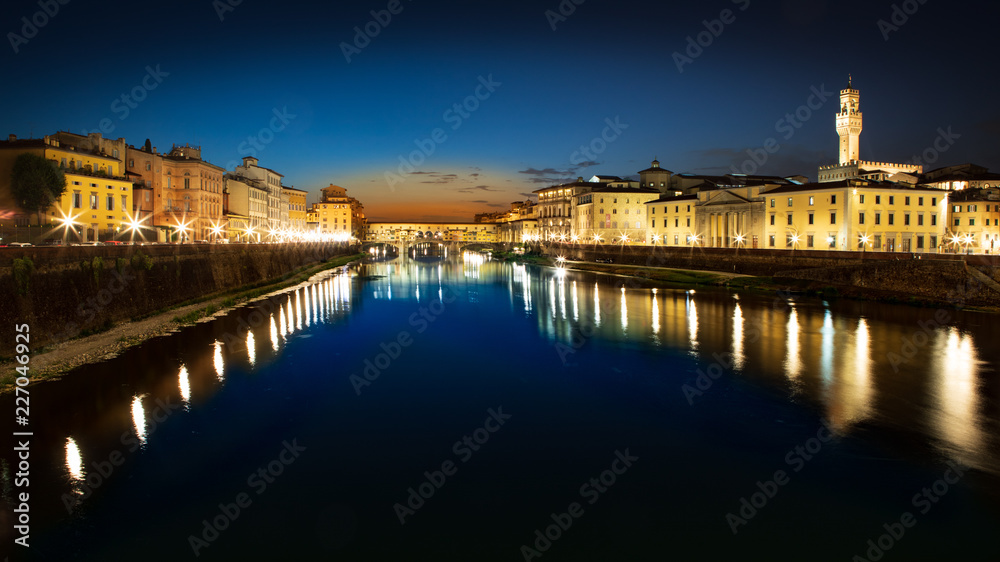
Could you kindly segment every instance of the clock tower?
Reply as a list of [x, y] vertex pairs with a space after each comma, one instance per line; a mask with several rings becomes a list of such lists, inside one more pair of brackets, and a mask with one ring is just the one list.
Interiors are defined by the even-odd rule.
[[836, 116], [836, 129], [840, 138], [839, 151], [839, 164], [844, 165], [859, 160], [859, 136], [862, 130], [862, 115], [859, 105], [859, 90], [852, 88], [850, 75], [847, 88], [840, 91], [840, 99], [841, 107]]

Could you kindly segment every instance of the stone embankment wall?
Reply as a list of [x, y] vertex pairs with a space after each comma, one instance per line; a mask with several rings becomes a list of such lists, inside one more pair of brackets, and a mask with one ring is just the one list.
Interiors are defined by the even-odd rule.
[[[858, 289], [847, 294], [863, 296], [858, 290], [870, 292], [874, 297], [911, 296], [927, 300], [948, 302], [961, 306], [1000, 307], [1000, 292], [994, 282], [1000, 281], [1000, 256], [989, 255], [933, 254], [915, 254], [894, 252], [846, 252], [725, 249], [721, 248], [680, 248], [632, 246], [555, 245], [546, 250], [550, 256], [562, 255], [571, 260], [593, 261], [597, 259], [612, 259], [615, 264], [620, 264], [727, 272], [772, 277], [779, 283], [785, 280], [811, 281], [815, 284]], [[982, 275], [970, 273], [973, 268]]]
[[29, 324], [31, 350], [107, 327], [112, 323], [142, 316], [205, 295], [278, 280], [301, 267], [315, 264], [336, 256], [350, 254], [350, 248], [343, 244], [242, 244], [238, 245], [190, 245], [77, 247], [6, 249], [0, 251], [0, 356], [11, 357], [15, 349], [15, 325]]

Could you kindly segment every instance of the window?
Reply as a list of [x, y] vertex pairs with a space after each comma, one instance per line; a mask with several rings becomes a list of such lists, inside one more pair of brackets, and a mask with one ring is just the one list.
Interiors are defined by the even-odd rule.
[[864, 204], [865, 200], [865, 195], [863, 194], [862, 193], [859, 197], [859, 202], [860, 204]]
[[773, 208], [775, 207], [776, 201], [773, 197], [771, 200], [770, 198], [770, 207]]
[[861, 225], [865, 224], [865, 213], [863, 212], [862, 211], [859, 215], [859, 224], [861, 224]]
[[888, 199], [889, 199], [888, 203], [889, 205], [893, 205], [894, 203], [894, 196], [892, 196], [890, 195]]
[[954, 226], [960, 226], [960, 218], [955, 218], [954, 221]]
[[932, 206], [936, 206], [936, 197], [932, 197], [934, 198], [931, 198], [931, 204]]
[[908, 196], [907, 195], [904, 199], [904, 205], [910, 205], [910, 197]]
[[931, 236], [929, 237], [930, 247], [932, 248], [936, 248], [937, 246], [937, 236]]
[[668, 219], [664, 219], [663, 227], [666, 228], [668, 227], [667, 220]]
[[924, 249], [924, 236], [920, 235], [919, 234], [916, 238], [916, 248], [919, 249]]
[[812, 248], [814, 247], [814, 235], [807, 235], [807, 247]]
[[617, 221], [612, 221], [612, 228], [617, 228]]
[[787, 202], [787, 206], [791, 207], [792, 205], [793, 207], [793, 199], [792, 197], [788, 197]]
[[110, 210], [108, 211], [114, 210], [114, 196], [110, 195], [106, 197], [106, 210]]
[[651, 213], [654, 214], [655, 214], [655, 207], [652, 207], [651, 209]]
[[794, 239], [792, 234], [786, 234], [786, 248], [792, 248], [794, 244]]
[[975, 218], [970, 218], [969, 221], [969, 226], [975, 226]]
[[875, 250], [881, 249], [882, 243], [881, 244], [882, 236], [880, 235], [874, 235], [873, 249], [877, 249]]
[[790, 226], [792, 225], [793, 219], [792, 215], [790, 212], [787, 216], [787, 225]]
[[771, 214], [773, 215], [770, 215], [770, 225], [775, 225], [775, 215]]
[[831, 204], [836, 204], [836, 195], [834, 194], [835, 195], [831, 195]]
[[881, 224], [881, 213], [875, 213], [874, 216], [874, 220], [875, 220], [874, 224], [879, 225]]
[[689, 205], [687, 205], [687, 212], [690, 212], [691, 210], [691, 206]]
[[82, 197], [80, 191], [74, 191], [72, 198], [72, 207], [78, 209], [82, 207]]
[[836, 212], [831, 212], [830, 217], [830, 224], [836, 224]]
[[67, 159], [65, 158], [61, 158], [60, 166], [63, 168], [66, 168], [67, 164]]
[[875, 204], [877, 205], [881, 204], [881, 197], [880, 195], [876, 195], [875, 198]]
[[910, 224], [910, 215], [908, 214], [904, 214], [904, 226], [909, 226]]
[[956, 213], [961, 212], [961, 206], [959, 205], [954, 205], [953, 208], [953, 212], [955, 212]]
[[[918, 206], [923, 206], [924, 204], [924, 198], [922, 197], [918, 197]], [[922, 244], [922, 242], [918, 242], [918, 247], [923, 247]]]
[[888, 225], [894, 225], [894, 214], [892, 213], [888, 213]]
[[769, 238], [769, 245], [770, 247], [774, 247], [775, 245], [775, 235], [770, 235]]
[[679, 219], [675, 218], [675, 227], [679, 227]]
[[145, 166], [145, 170], [147, 171], [151, 170], [151, 164], [150, 162], [146, 162]]
[[675, 213], [679, 212], [679, 205], [675, 205]]
[[836, 235], [829, 235], [827, 241], [828, 239], [828, 247], [832, 249], [837, 247], [836, 246]]
[[937, 225], [937, 218], [936, 214], [932, 214], [931, 217], [931, 225], [933, 226]]
[[689, 227], [691, 226], [691, 220], [692, 219], [688, 218], [686, 220], [686, 226]]
[[808, 201], [808, 203], [811, 207], [814, 203], [814, 196], [809, 196]]
[[812, 225], [813, 223], [814, 225], [814, 213], [810, 212], [808, 215], [808, 224]]
[[98, 208], [98, 197], [97, 195], [92, 193], [90, 196], [90, 209], [94, 210]]

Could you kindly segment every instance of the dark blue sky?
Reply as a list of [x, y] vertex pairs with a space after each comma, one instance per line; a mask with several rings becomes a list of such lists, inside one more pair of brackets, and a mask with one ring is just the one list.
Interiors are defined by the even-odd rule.
[[[684, 4], [586, 0], [561, 22], [545, 15], [560, 12], [560, 1], [487, 3], [400, 1], [401, 10], [384, 26], [372, 23], [372, 11], [387, 10], [389, 1], [331, 3], [243, 1], [218, 17], [219, 2], [109, 4], [70, 0], [54, 17], [42, 18], [37, 0], [6, 2], [1, 23], [7, 39], [0, 58], [4, 73], [2, 133], [39, 137], [60, 129], [79, 133], [104, 127], [137, 146], [147, 138], [163, 152], [173, 143], [201, 145], [206, 159], [225, 168], [252, 152], [267, 166], [284, 174], [286, 183], [311, 192], [314, 201], [319, 188], [334, 182], [362, 200], [371, 219], [469, 220], [473, 212], [499, 209], [539, 187], [577, 176], [635, 174], [655, 156], [673, 172], [724, 173], [743, 167], [750, 151], [774, 137], [780, 146], [757, 172], [815, 177], [817, 164], [836, 162], [837, 137], [833, 126], [837, 95], [851, 72], [865, 118], [861, 142], [862, 159], [906, 162], [933, 146], [940, 129], [952, 131], [952, 142], [925, 169], [970, 161], [1000, 170], [1000, 113], [996, 101], [994, 13], [972, 2], [895, 2], [899, 10], [917, 8], [897, 30], [879, 29], [879, 19], [892, 23], [893, 2], [858, 2], [729, 0]], [[674, 58], [724, 10], [731, 10], [730, 23], [679, 70]], [[346, 60], [341, 43], [352, 43], [365, 25], [379, 33]], [[31, 17], [46, 21], [26, 43], [12, 38]], [[120, 98], [137, 88], [144, 99], [129, 106]], [[784, 117], [797, 111], [808, 117], [790, 128]], [[835, 93], [826, 103], [810, 97], [814, 89]], [[159, 79], [147, 78], [147, 67], [160, 70]], [[580, 146], [601, 149], [585, 155]], [[811, 101], [816, 109], [799, 109]]]

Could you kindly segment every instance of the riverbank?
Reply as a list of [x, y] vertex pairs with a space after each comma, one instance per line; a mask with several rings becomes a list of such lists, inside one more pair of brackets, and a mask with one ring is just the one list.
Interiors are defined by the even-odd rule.
[[[178, 331], [182, 327], [196, 322], [204, 318], [224, 314], [251, 301], [302, 283], [321, 271], [348, 265], [364, 257], [362, 253], [330, 259], [319, 264], [303, 267], [286, 277], [271, 280], [263, 284], [255, 284], [209, 295], [157, 311], [145, 316], [111, 325], [106, 330], [72, 339], [36, 350], [30, 355], [29, 376], [31, 383], [54, 379], [81, 365], [103, 361], [116, 357], [125, 350], [140, 344], [152, 338]], [[13, 391], [17, 362], [8, 360], [0, 363], [0, 394]]]

